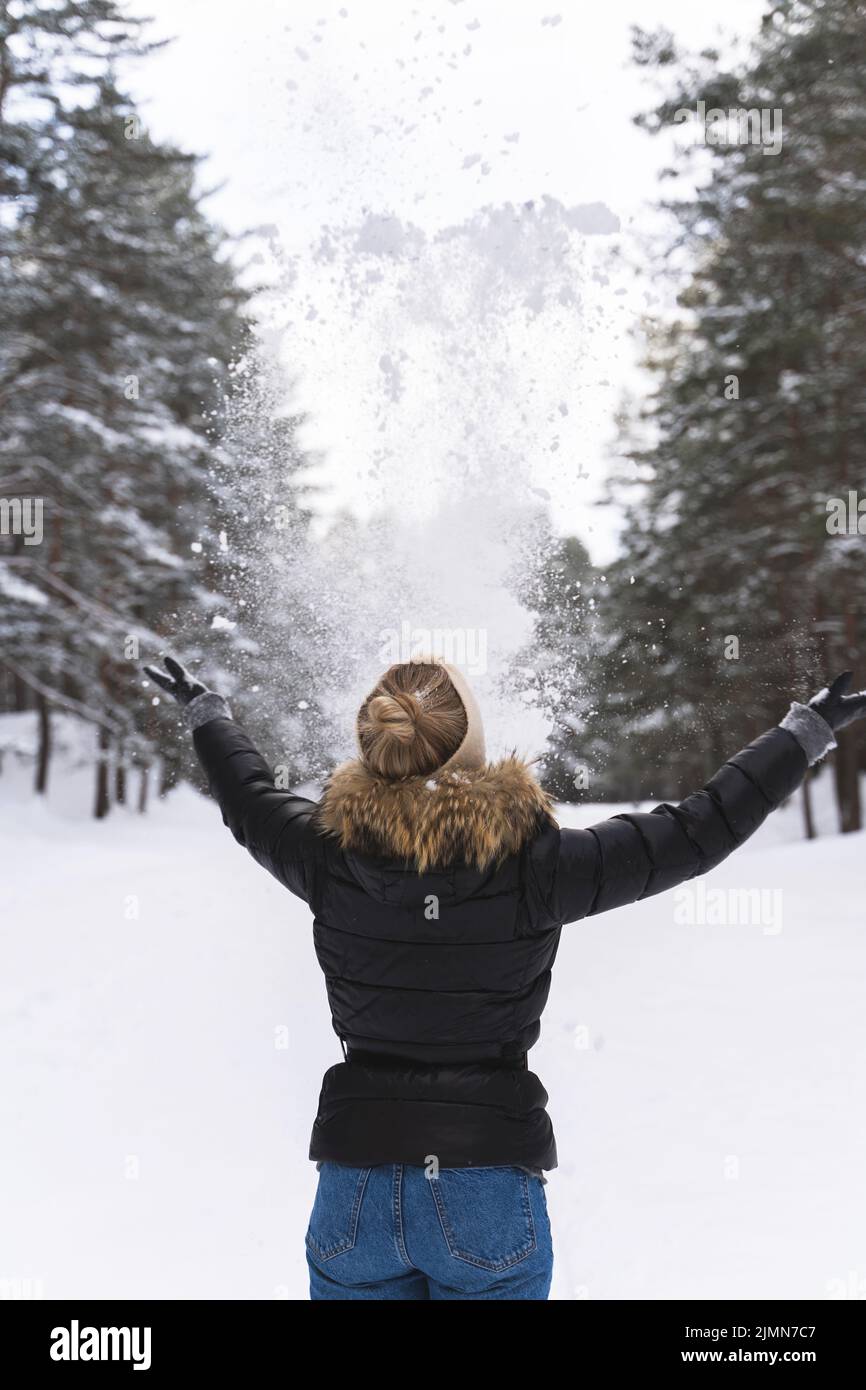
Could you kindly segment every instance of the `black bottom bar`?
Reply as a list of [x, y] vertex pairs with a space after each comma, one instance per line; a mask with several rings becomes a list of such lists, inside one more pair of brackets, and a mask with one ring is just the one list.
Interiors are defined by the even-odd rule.
[[[64, 1377], [137, 1374], [141, 1381], [187, 1372], [195, 1374], [197, 1383], [275, 1366], [291, 1376], [296, 1369], [308, 1375], [314, 1347], [327, 1368], [333, 1343], [308, 1341], [332, 1323], [333, 1314], [323, 1322], [303, 1302], [131, 1301], [11, 1301], [0, 1302], [0, 1367]], [[544, 1317], [544, 1333], [562, 1332], [571, 1339], [571, 1365], [575, 1375], [583, 1369], [661, 1373], [680, 1367], [721, 1366], [810, 1367], [823, 1374], [859, 1364], [864, 1322], [862, 1300], [852, 1299], [835, 1302], [581, 1301], [553, 1303]], [[502, 1329], [502, 1346], [490, 1341], [490, 1330], [472, 1325], [479, 1359], [513, 1345], [522, 1328], [512, 1320]], [[375, 1343], [366, 1342], [353, 1349], [365, 1374], [375, 1374], [370, 1359]], [[424, 1340], [422, 1369], [429, 1379], [431, 1345]], [[454, 1355], [450, 1340], [437, 1345]]]

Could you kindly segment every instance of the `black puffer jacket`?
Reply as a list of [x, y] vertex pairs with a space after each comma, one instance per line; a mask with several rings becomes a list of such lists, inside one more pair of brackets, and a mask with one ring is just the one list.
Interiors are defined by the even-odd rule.
[[319, 804], [277, 789], [270, 769], [243, 731], [230, 718], [216, 717], [195, 730], [195, 746], [229, 829], [260, 863], [313, 908], [315, 949], [324, 972], [335, 1031], [343, 1042], [345, 1059], [325, 1073], [309, 1157], [363, 1166], [394, 1162], [422, 1165], [433, 1155], [443, 1167], [503, 1164], [551, 1169], [557, 1160], [545, 1089], [526, 1065], [526, 1054], [538, 1038], [562, 925], [664, 891], [714, 867], [759, 827], [767, 815], [799, 786], [808, 760], [796, 736], [781, 726], [768, 731], [724, 765], [704, 788], [678, 805], [613, 817], [589, 829], [559, 829], [529, 770], [511, 759], [470, 774], [386, 784], [355, 762], [338, 769]]

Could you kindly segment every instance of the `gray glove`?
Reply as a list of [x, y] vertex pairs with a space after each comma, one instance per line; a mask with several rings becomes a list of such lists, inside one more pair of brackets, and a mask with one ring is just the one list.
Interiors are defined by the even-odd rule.
[[144, 665], [144, 671], [151, 680], [175, 699], [180, 705], [185, 706], [198, 696], [209, 692], [206, 686], [187, 671], [185, 667], [169, 655], [163, 659], [166, 672], [149, 665]]
[[865, 716], [866, 716], [866, 690], [849, 695], [845, 693], [849, 688], [852, 677], [852, 671], [845, 671], [835, 678], [830, 687], [824, 689], [809, 701], [809, 706], [822, 716], [834, 732]]
[[198, 728], [216, 718], [232, 718], [231, 710], [225, 700], [207, 687], [171, 656], [165, 656], [164, 661], [165, 671], [149, 665], [143, 667], [149, 678], [183, 707], [185, 721], [189, 729], [194, 732]]

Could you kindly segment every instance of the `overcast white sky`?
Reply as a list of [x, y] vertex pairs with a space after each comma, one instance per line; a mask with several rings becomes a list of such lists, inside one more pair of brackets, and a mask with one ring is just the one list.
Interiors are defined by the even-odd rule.
[[[615, 239], [634, 257], [633, 234], [645, 227], [665, 149], [632, 127], [632, 114], [647, 106], [651, 92], [629, 62], [629, 27], [665, 25], [689, 48], [720, 40], [719, 16], [728, 34], [754, 34], [764, 7], [760, 0], [727, 0], [723, 8], [684, 0], [609, 0], [603, 4], [539, 5], [517, 0], [431, 0], [421, 5], [382, 0], [328, 4], [307, 0], [149, 0], [154, 36], [175, 36], [172, 46], [137, 66], [131, 80], [153, 132], [209, 156], [202, 182], [224, 185], [208, 206], [233, 233], [264, 225], [286, 280], [268, 311], [298, 378], [296, 403], [313, 414], [309, 443], [327, 452], [334, 502], [365, 508], [370, 480], [356, 460], [384, 427], [361, 372], [354, 382], [351, 369], [367, 350], [379, 364], [384, 345], [374, 340], [382, 304], [366, 323], [363, 308], [341, 326], [332, 294], [328, 333], [318, 306], [327, 285], [310, 260], [325, 228], [357, 228], [373, 215], [415, 224], [430, 240], [447, 228], [468, 227], [482, 208], [553, 198], [566, 209], [601, 203], [620, 221], [620, 236], [574, 237], [594, 243], [576, 273], [587, 275]], [[596, 281], [578, 323], [549, 331], [563, 333], [562, 352], [573, 363], [572, 432], [531, 462], [531, 483], [549, 496], [558, 526], [584, 532], [602, 559], [612, 548], [611, 524], [590, 507], [605, 474], [612, 413], [635, 368], [629, 330], [639, 312], [653, 308], [653, 266], [646, 264], [642, 284], [621, 271], [606, 283]], [[538, 375], [557, 373], [560, 359], [540, 354]], [[475, 299], [462, 302], [468, 336]], [[340, 361], [340, 345], [351, 340], [352, 360]], [[435, 275], [455, 273], [439, 259]]]

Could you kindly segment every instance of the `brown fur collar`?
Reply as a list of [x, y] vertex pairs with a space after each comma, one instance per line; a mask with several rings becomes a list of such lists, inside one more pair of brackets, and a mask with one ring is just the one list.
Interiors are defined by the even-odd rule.
[[316, 815], [320, 830], [337, 836], [343, 849], [398, 858], [414, 865], [419, 871], [465, 863], [482, 869], [516, 851], [537, 832], [539, 817], [553, 820], [550, 801], [524, 762], [514, 756], [474, 769], [460, 769], [394, 781], [379, 777], [357, 759], [341, 764], [329, 778]]

